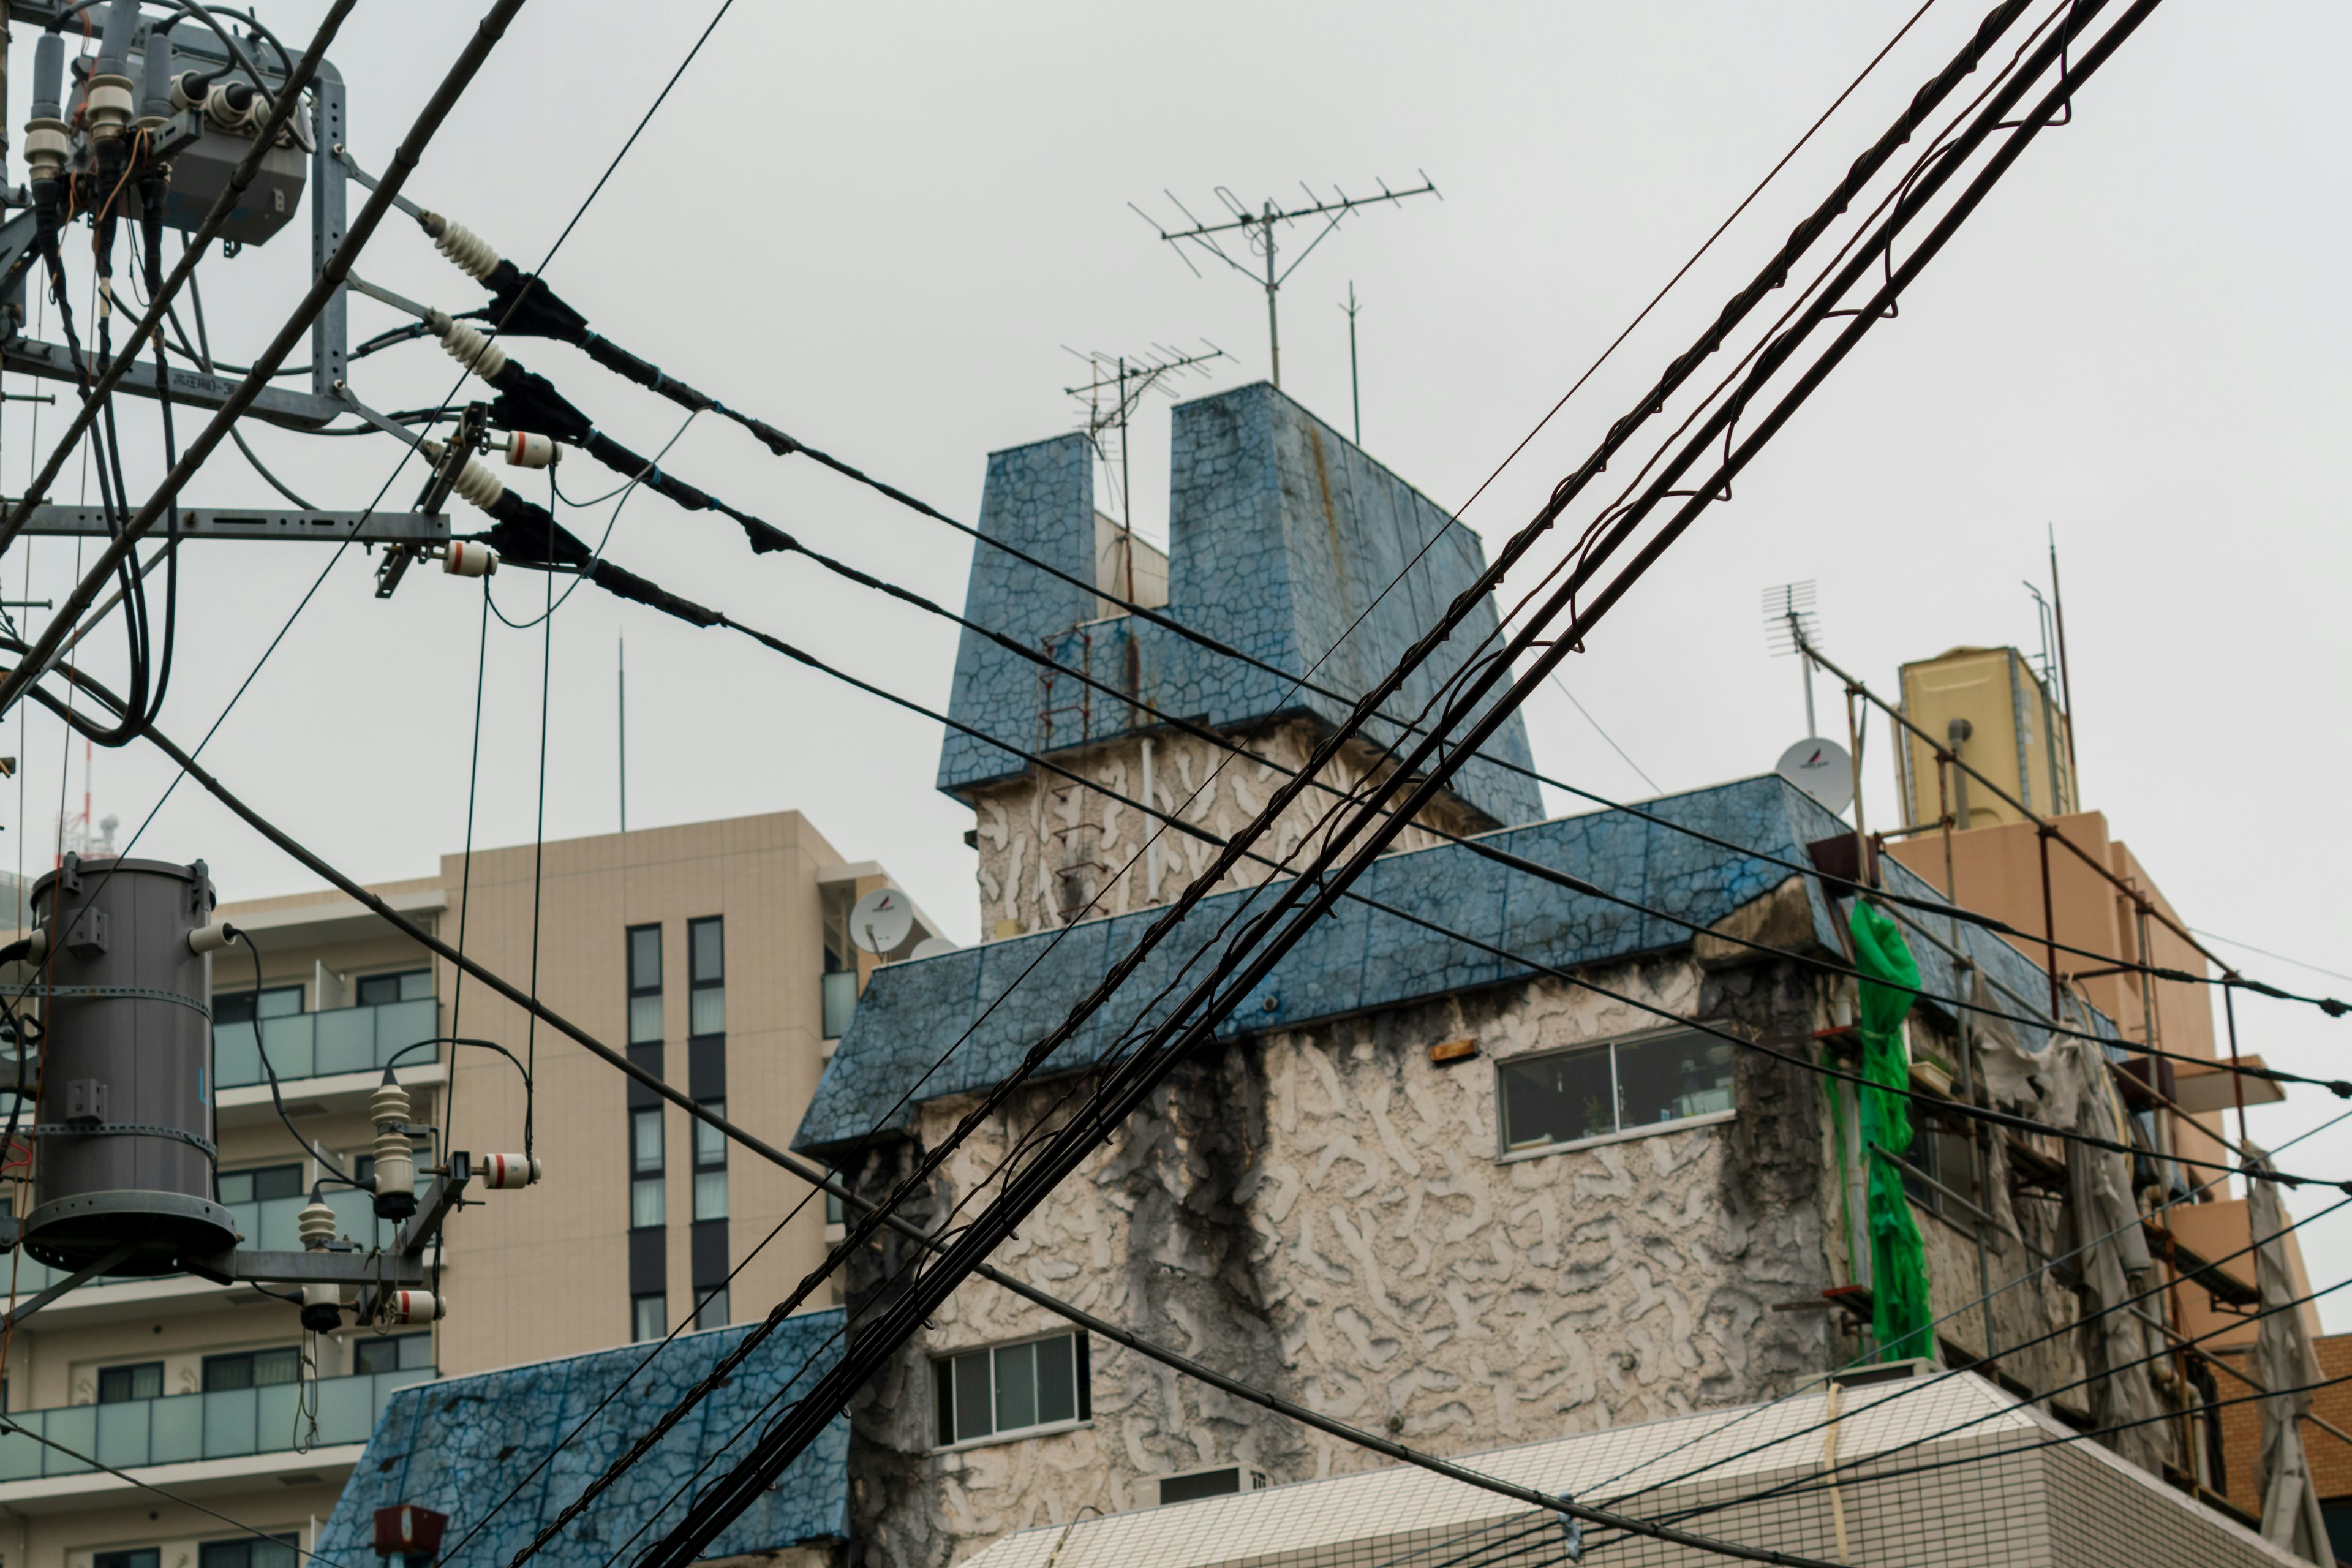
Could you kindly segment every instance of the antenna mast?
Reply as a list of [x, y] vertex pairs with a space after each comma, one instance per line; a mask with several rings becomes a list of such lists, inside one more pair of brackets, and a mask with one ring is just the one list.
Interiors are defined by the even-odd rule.
[[[1265, 289], [1268, 312], [1271, 379], [1276, 388], [1281, 386], [1277, 304], [1278, 291], [1287, 278], [1343, 218], [1357, 208], [1381, 203], [1400, 204], [1406, 197], [1427, 194], [1442, 195], [1423, 171], [1418, 171], [1424, 183], [1421, 187], [1391, 192], [1382, 181], [1379, 196], [1350, 197], [1335, 185], [1335, 198], [1326, 201], [1303, 183], [1309, 205], [1285, 210], [1267, 199], [1259, 212], [1252, 213], [1225, 186], [1215, 186], [1215, 194], [1234, 216], [1230, 220], [1213, 224], [1201, 223], [1171, 192], [1162, 192], [1193, 226], [1171, 232], [1131, 202], [1129, 205], [1192, 268], [1182, 244], [1187, 241], [1255, 281]], [[1277, 268], [1276, 224], [1290, 225], [1318, 217], [1326, 220], [1324, 225], [1286, 267]], [[1221, 247], [1216, 236], [1240, 231], [1250, 249], [1264, 256], [1263, 276]]]
[[1135, 357], [1066, 350], [1087, 363], [1091, 373], [1087, 383], [1065, 388], [1066, 395], [1083, 399], [1087, 405], [1087, 434], [1098, 457], [1108, 463], [1110, 454], [1105, 449], [1104, 432], [1116, 431], [1118, 448], [1118, 481], [1124, 574], [1124, 597], [1134, 601], [1132, 516], [1128, 432], [1132, 412], [1146, 393], [1155, 387], [1172, 398], [1166, 383], [1185, 374], [1207, 374], [1197, 368], [1212, 361], [1232, 357], [1204, 339], [1207, 352], [1189, 353], [1165, 345], [1153, 345], [1147, 355]]
[[1808, 645], [1819, 641], [1816, 584], [1811, 580], [1768, 588], [1762, 595], [1765, 624], [1770, 652], [1777, 657], [1794, 653], [1799, 657], [1804, 689], [1808, 739], [1818, 739], [1812, 678], [1813, 668]]

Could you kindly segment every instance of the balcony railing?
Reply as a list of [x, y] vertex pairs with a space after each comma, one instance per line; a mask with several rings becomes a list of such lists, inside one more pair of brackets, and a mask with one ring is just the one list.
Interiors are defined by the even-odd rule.
[[[397, 1002], [260, 1018], [258, 1042], [251, 1021], [214, 1025], [215, 1069], [219, 1089], [228, 1089], [267, 1082], [260, 1048], [266, 1047], [269, 1063], [281, 1081], [366, 1071], [383, 1068], [404, 1047], [435, 1038], [439, 1032], [437, 999], [423, 997]], [[426, 1047], [402, 1057], [401, 1066], [416, 1066], [436, 1059], [438, 1047]]]
[[[365, 1442], [395, 1390], [435, 1377], [432, 1369], [419, 1368], [323, 1379], [317, 1382], [317, 1433], [314, 1444], [299, 1405], [310, 1389], [300, 1383], [16, 1413], [10, 1418], [22, 1426], [104, 1465], [123, 1468], [242, 1457], [308, 1447]], [[89, 1473], [94, 1467], [26, 1436], [0, 1433], [0, 1482]]]

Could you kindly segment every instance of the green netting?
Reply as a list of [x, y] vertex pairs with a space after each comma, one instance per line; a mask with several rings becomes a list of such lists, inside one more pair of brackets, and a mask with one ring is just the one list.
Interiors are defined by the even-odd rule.
[[[1913, 1136], [1906, 1097], [1908, 1067], [1900, 1032], [1920, 979], [1916, 964], [1896, 926], [1875, 909], [1857, 900], [1850, 922], [1860, 973], [1858, 1031], [1862, 1045], [1861, 1132], [1864, 1148], [1897, 1157], [1909, 1149]], [[1865, 1215], [1871, 1242], [1874, 1331], [1884, 1361], [1932, 1354], [1931, 1315], [1923, 1241], [1905, 1191], [1900, 1167], [1894, 1158], [1867, 1154]]]

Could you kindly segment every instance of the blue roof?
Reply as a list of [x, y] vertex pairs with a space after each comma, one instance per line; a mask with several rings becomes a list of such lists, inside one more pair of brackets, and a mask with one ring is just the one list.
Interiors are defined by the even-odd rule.
[[[1286, 671], [1308, 672], [1327, 689], [1353, 694], [1371, 689], [1486, 565], [1477, 535], [1275, 388], [1257, 384], [1181, 405], [1175, 412], [1171, 481], [1169, 617]], [[1098, 620], [1096, 596], [995, 550], [979, 549], [972, 559], [964, 614], [1123, 690], [1131, 650], [1139, 700], [1172, 718], [1227, 728], [1294, 713], [1338, 725], [1349, 707], [1127, 614]], [[1123, 701], [1057, 676], [1043, 684], [1040, 667], [968, 630], [960, 643], [950, 706], [954, 719], [1021, 747], [1053, 752], [1127, 733], [1131, 715]], [[1096, 535], [1092, 452], [1084, 436], [1072, 435], [991, 455], [979, 528], [1088, 584], [1095, 580]], [[1542, 810], [1535, 781], [1479, 757], [1454, 777], [1454, 793], [1498, 826], [1533, 821]], [[1390, 712], [1418, 713], [1497, 622], [1490, 595], [1384, 706]], [[937, 786], [950, 793], [1022, 773], [1026, 764], [1005, 749], [952, 730], [944, 742]], [[1521, 720], [1514, 713], [1485, 748], [1486, 754], [1525, 767], [1532, 761]], [[1396, 729], [1376, 721], [1366, 735], [1386, 744]]]
[[[1680, 918], [1664, 920], [1566, 889], [1449, 844], [1383, 858], [1355, 886], [1368, 897], [1555, 968], [1574, 968], [1687, 945], [1692, 923], [1709, 926], [1793, 874], [1760, 856], [1808, 865], [1807, 844], [1852, 829], [1774, 774], [1645, 803], [1644, 812], [1759, 852], [1740, 854], [1615, 809], [1482, 835], [1483, 841]], [[919, 1102], [982, 1089], [1000, 1080], [1089, 993], [1161, 912], [1154, 909], [1079, 924], [1058, 942], [1049, 931], [881, 968], [871, 978], [795, 1138], [802, 1149], [839, 1149], [877, 1126], [906, 1128]], [[1295, 946], [1226, 1021], [1229, 1035], [1277, 1029], [1531, 977], [1537, 970], [1348, 900]], [[1247, 895], [1238, 890], [1206, 899], [1045, 1067], [1050, 1073], [1091, 1064]], [[1958, 945], [1997, 982], [2031, 999], [2047, 985], [2043, 971], [2006, 942], [1977, 926], [1960, 925]], [[1927, 992], [1951, 994], [1952, 963], [1917, 928], [1949, 941], [1944, 921], [1899, 909]], [[1806, 878], [1817, 942], [1834, 952], [1844, 945], [1818, 879]], [[1934, 889], [1889, 858], [1881, 862], [1890, 889], [1941, 902]], [[2038, 1051], [2047, 1033], [2020, 1027], [2021, 1044]]]
[[[520, 1483], [523, 1489], [462, 1553], [467, 1563], [507, 1562], [751, 1330], [744, 1326], [680, 1336], [660, 1352], [640, 1345], [429, 1383], [401, 1391], [387, 1408], [320, 1538], [318, 1556], [350, 1568], [373, 1563], [373, 1521], [375, 1509], [411, 1503], [448, 1515], [445, 1553]], [[753, 1417], [781, 1389], [805, 1390], [837, 1359], [844, 1313], [835, 1309], [788, 1319], [754, 1351], [724, 1387], [705, 1400], [540, 1555], [548, 1568], [597, 1568], [645, 1524], [639, 1544], [656, 1539], [693, 1501], [695, 1486], [672, 1498], [705, 1461], [717, 1458], [695, 1485], [713, 1484], [744, 1454], [766, 1418]], [[838, 1419], [757, 1504], [731, 1523], [705, 1554], [714, 1558], [846, 1537], [848, 1425]], [[642, 1365], [627, 1389], [534, 1477], [532, 1470], [613, 1388]]]

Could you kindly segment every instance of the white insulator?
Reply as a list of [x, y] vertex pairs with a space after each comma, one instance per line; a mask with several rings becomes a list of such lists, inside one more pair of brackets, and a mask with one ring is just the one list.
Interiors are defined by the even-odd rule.
[[480, 1167], [486, 1187], [498, 1190], [513, 1190], [534, 1184], [543, 1178], [543, 1168], [535, 1157], [516, 1153], [490, 1153], [480, 1156]]
[[171, 101], [174, 111], [184, 111], [201, 107], [205, 100], [202, 90], [207, 84], [202, 73], [193, 70], [177, 73], [170, 86]]
[[378, 1199], [405, 1196], [414, 1202], [415, 1169], [414, 1147], [404, 1133], [397, 1131], [380, 1131], [373, 1143], [374, 1194]]
[[[319, 1249], [335, 1238], [339, 1220], [334, 1209], [315, 1197], [298, 1214], [298, 1236], [304, 1249]], [[333, 1286], [328, 1286], [330, 1301], [336, 1300]]]
[[381, 1316], [385, 1322], [398, 1325], [436, 1321], [446, 1315], [446, 1303], [433, 1292], [418, 1289], [394, 1289], [384, 1292], [382, 1299]]
[[485, 577], [495, 573], [498, 561], [495, 552], [479, 541], [451, 541], [443, 556], [444, 574], [466, 577]]
[[438, 214], [427, 213], [420, 220], [440, 251], [462, 269], [478, 280], [487, 282], [501, 258], [490, 244], [463, 226]]
[[68, 129], [61, 120], [37, 119], [26, 123], [24, 150], [28, 170], [35, 178], [46, 173], [53, 175], [62, 171], [71, 155], [72, 139]]
[[86, 99], [88, 117], [93, 134], [100, 137], [117, 135], [132, 117], [135, 105], [133, 85], [127, 78], [112, 74], [90, 78]]
[[373, 1093], [369, 1104], [370, 1121], [379, 1128], [402, 1126], [410, 1121], [413, 1105], [405, 1089], [396, 1082], [388, 1081], [379, 1085]]
[[[468, 502], [487, 511], [496, 506], [504, 494], [503, 482], [486, 466], [468, 457], [465, 461], [453, 486], [455, 492]], [[437, 468], [446, 449], [442, 443], [427, 439], [419, 447]], [[487, 574], [487, 565], [482, 574], [459, 573], [466, 575]]]
[[225, 132], [250, 132], [256, 123], [257, 115], [266, 114], [261, 96], [247, 84], [239, 82], [221, 82], [211, 87], [205, 102], [205, 117], [213, 127]]
[[186, 939], [190, 952], [199, 956], [220, 951], [228, 946], [235, 935], [235, 928], [228, 923], [217, 921], [190, 931]]
[[537, 469], [547, 468], [560, 460], [561, 447], [550, 437], [542, 434], [517, 431], [509, 435], [505, 450], [506, 460], [509, 466]]
[[507, 364], [507, 356], [500, 347], [468, 323], [454, 320], [439, 310], [429, 310], [425, 318], [427, 328], [437, 335], [446, 352], [467, 370], [487, 381], [494, 381]]

